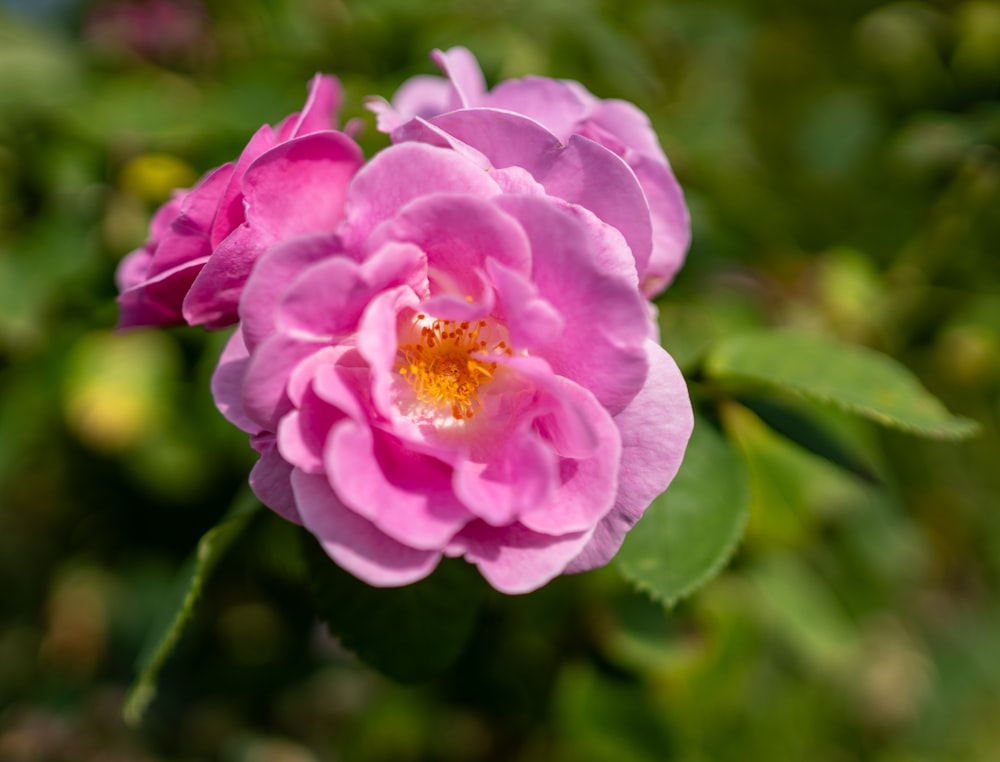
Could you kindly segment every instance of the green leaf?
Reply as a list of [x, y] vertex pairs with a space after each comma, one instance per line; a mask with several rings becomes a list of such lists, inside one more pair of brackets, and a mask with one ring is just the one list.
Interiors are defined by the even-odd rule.
[[[751, 411], [774, 431], [808, 451], [854, 474], [867, 482], [874, 484], [881, 483], [877, 467], [867, 455], [865, 449], [815, 413], [819, 408], [814, 409], [808, 406], [815, 404], [801, 398], [782, 398], [758, 395], [737, 395], [735, 400]], [[846, 417], [844, 413], [830, 408], [824, 408], [828, 414]]]
[[248, 490], [237, 498], [220, 522], [202, 536], [193, 555], [187, 560], [178, 577], [174, 590], [161, 610], [161, 616], [156, 626], [152, 628], [137, 661], [137, 675], [124, 702], [123, 715], [127, 724], [134, 727], [139, 726], [156, 695], [158, 676], [168, 657], [172, 653], [193, 617], [195, 608], [203, 588], [215, 567], [233, 541], [240, 535], [260, 505], [254, 496]]
[[925, 436], [956, 439], [970, 436], [977, 430], [977, 423], [950, 414], [939, 400], [924, 389], [909, 371], [890, 357], [861, 346], [843, 344], [825, 337], [781, 331], [750, 333], [723, 340], [709, 354], [705, 368], [708, 375], [720, 380], [737, 380], [757, 382], [781, 389], [793, 391], [817, 401], [833, 405], [885, 425]]
[[317, 613], [341, 644], [370, 666], [396, 681], [411, 683], [429, 679], [446, 671], [460, 656], [473, 630], [485, 589], [485, 583], [472, 566], [459, 560], [445, 559], [429, 577], [404, 587], [388, 588], [371, 587], [338, 567], [325, 553], [312, 536], [302, 532]]
[[665, 605], [670, 605], [697, 589], [718, 573], [732, 555], [746, 526], [750, 499], [749, 477], [745, 463], [725, 438], [703, 418], [696, 418], [695, 427], [679, 472], [667, 491], [653, 502], [642, 519], [627, 537], [617, 557], [618, 565], [627, 578]]

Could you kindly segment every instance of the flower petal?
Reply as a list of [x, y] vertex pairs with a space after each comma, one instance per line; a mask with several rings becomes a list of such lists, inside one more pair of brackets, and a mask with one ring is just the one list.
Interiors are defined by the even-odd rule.
[[424, 550], [440, 550], [473, 516], [454, 496], [451, 486], [452, 469], [437, 459], [405, 450], [392, 436], [371, 429], [366, 424], [347, 420], [336, 425], [329, 436], [324, 455], [327, 478], [341, 500], [356, 513], [371, 521], [385, 534], [412, 547]]
[[252, 438], [252, 444], [260, 455], [249, 476], [249, 483], [254, 493], [262, 503], [290, 522], [301, 525], [303, 523], [297, 507], [291, 484], [292, 466], [279, 455], [273, 434], [268, 434]]
[[387, 148], [375, 156], [355, 175], [345, 210], [346, 220], [343, 230], [344, 237], [348, 244], [363, 250], [365, 240], [378, 224], [394, 216], [408, 203], [422, 196], [439, 192], [467, 194], [473, 196], [490, 197], [500, 192], [498, 186], [483, 172], [464, 158], [449, 150], [419, 143], [404, 143]]
[[225, 418], [242, 430], [252, 434], [260, 432], [260, 427], [247, 416], [243, 408], [243, 383], [249, 358], [249, 354], [243, 339], [242, 332], [238, 326], [230, 337], [219, 359], [211, 380], [211, 390], [216, 406]]
[[322, 233], [308, 236], [301, 236], [273, 246], [260, 257], [242, 291], [239, 312], [244, 336], [249, 348], [253, 348], [275, 330], [275, 313], [282, 294], [299, 275], [315, 262], [343, 254], [340, 239], [334, 234]]
[[467, 458], [456, 462], [454, 474], [454, 492], [474, 515], [493, 526], [503, 526], [513, 523], [520, 516], [539, 506], [548, 504], [558, 486], [558, 459], [553, 452], [531, 429], [510, 432], [498, 439], [484, 461], [473, 461]]
[[342, 568], [371, 585], [378, 587], [391, 587], [407, 585], [429, 576], [442, 557], [439, 552], [415, 549], [392, 539], [376, 528], [372, 523], [345, 507], [336, 496], [323, 476], [313, 475], [294, 470], [291, 477], [295, 498], [304, 525], [319, 541], [326, 553]]
[[693, 427], [693, 414], [685, 381], [673, 360], [660, 346], [648, 340], [646, 348], [650, 369], [645, 385], [625, 409], [614, 418], [622, 436], [622, 455], [615, 506], [597, 527], [592, 540], [583, 551], [567, 568], [567, 572], [579, 572], [604, 565], [617, 553], [627, 533], [641, 517], [653, 499], [666, 490], [678, 470]]
[[552, 536], [533, 532], [518, 524], [500, 528], [490, 526], [480, 521], [468, 525], [448, 548], [447, 554], [451, 556], [463, 555], [468, 561], [475, 564], [483, 575], [495, 589], [508, 594], [527, 593], [541, 587], [563, 572], [567, 562], [577, 555], [589, 540], [591, 532], [581, 532]]
[[449, 104], [450, 108], [467, 107], [478, 104], [486, 90], [485, 81], [477, 61], [473, 54], [465, 47], [455, 46], [446, 51], [436, 50], [432, 51], [431, 58], [449, 80], [454, 90], [455, 96]]
[[602, 405], [614, 414], [621, 411], [642, 386], [648, 368], [643, 343], [648, 332], [646, 301], [628, 280], [610, 277], [596, 265], [592, 241], [574, 217], [556, 208], [547, 200], [534, 197], [505, 197], [495, 202], [520, 221], [531, 242], [533, 257], [532, 279], [539, 296], [555, 308], [565, 322], [565, 328], [559, 340], [537, 353], [551, 364], [555, 372], [577, 382], [594, 393]]

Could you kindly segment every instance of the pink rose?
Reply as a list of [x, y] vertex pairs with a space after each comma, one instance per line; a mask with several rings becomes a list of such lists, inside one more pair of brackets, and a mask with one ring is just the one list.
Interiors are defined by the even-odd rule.
[[[401, 85], [390, 104], [379, 98], [369, 99], [369, 108], [377, 114], [379, 129], [390, 134], [394, 142], [418, 140], [440, 144], [443, 136], [453, 147], [457, 141], [482, 153], [494, 167], [503, 168], [523, 159], [525, 154], [508, 150], [513, 146], [495, 143], [481, 129], [468, 130], [469, 122], [477, 120], [476, 111], [495, 110], [522, 116], [564, 145], [581, 136], [595, 142], [622, 158], [638, 178], [651, 218], [650, 251], [645, 255], [641, 249], [636, 251], [642, 290], [651, 298], [669, 285], [684, 259], [690, 240], [690, 221], [683, 195], [646, 115], [632, 104], [617, 99], [598, 99], [578, 83], [534, 76], [504, 81], [488, 92], [476, 58], [466, 48], [456, 47], [445, 52], [435, 51], [431, 57], [448, 78], [417, 76]], [[544, 183], [537, 170], [545, 168], [529, 161], [520, 165], [538, 181]], [[523, 143], [523, 136], [513, 136], [511, 142]], [[605, 189], [591, 188], [591, 193], [609, 192]], [[572, 203], [585, 203], [580, 199], [566, 197]], [[519, 132], [532, 132], [522, 125]]]
[[[693, 422], [686, 386], [670, 356], [652, 340], [648, 303], [637, 287], [637, 259], [623, 232], [593, 211], [545, 191], [547, 186], [516, 168], [486, 171], [473, 153], [414, 142], [395, 145], [375, 156], [350, 182], [337, 230], [280, 242], [261, 256], [248, 280], [239, 305], [240, 322], [213, 375], [213, 394], [223, 414], [248, 433], [260, 457], [251, 475], [251, 486], [266, 505], [312, 532], [335, 563], [374, 586], [403, 586], [427, 576], [444, 556], [466, 558], [496, 589], [513, 594], [533, 590], [560, 574], [605, 565], [654, 497], [667, 487], [679, 466]], [[604, 149], [593, 151], [572, 141], [554, 148], [543, 178], [554, 187], [569, 187], [576, 176], [600, 187], [628, 188], [629, 168]], [[476, 123], [497, 138], [507, 123], [503, 118]], [[626, 216], [609, 205], [601, 212]]]
[[288, 117], [275, 129], [266, 124], [254, 135], [235, 163], [228, 163], [206, 174], [193, 189], [178, 192], [154, 216], [148, 242], [122, 260], [116, 277], [120, 291], [120, 328], [188, 323], [218, 327], [235, 322], [239, 295], [254, 263], [268, 246], [291, 236], [333, 229], [340, 220], [347, 183], [364, 161], [359, 148], [347, 135], [330, 129], [341, 99], [340, 85], [334, 77], [316, 75], [303, 111]]

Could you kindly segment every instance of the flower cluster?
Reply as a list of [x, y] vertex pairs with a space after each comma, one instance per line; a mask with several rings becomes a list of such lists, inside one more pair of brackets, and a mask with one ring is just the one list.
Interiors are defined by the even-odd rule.
[[448, 78], [418, 77], [404, 84], [392, 101], [369, 102], [393, 143], [366, 162], [350, 136], [330, 128], [341, 97], [335, 79], [318, 75], [302, 113], [258, 132], [236, 162], [209, 173], [190, 191], [180, 192], [154, 216], [150, 240], [119, 267], [121, 327], [185, 322], [213, 327], [237, 323], [213, 378], [212, 391], [221, 413], [246, 432], [260, 457], [249, 478], [262, 503], [312, 532], [335, 563], [373, 586], [402, 586], [427, 576], [444, 556], [466, 558], [498, 591], [530, 592], [560, 574], [607, 564], [630, 529], [676, 474], [692, 427], [691, 405], [680, 372], [659, 344], [649, 298], [669, 282], [683, 259], [690, 231], [681, 193], [645, 116], [629, 103], [599, 100], [576, 83], [537, 78], [505, 82], [487, 93], [477, 63], [464, 48], [433, 55]]

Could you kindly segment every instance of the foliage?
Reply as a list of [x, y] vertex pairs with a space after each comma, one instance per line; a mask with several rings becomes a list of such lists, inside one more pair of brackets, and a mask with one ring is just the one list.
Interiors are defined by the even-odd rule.
[[[710, 759], [991, 759], [998, 747], [1000, 506], [1000, 271], [996, 251], [1000, 197], [1000, 4], [990, 0], [939, 3], [651, 2], [621, 3], [506, 0], [486, 7], [459, 2], [184, 2], [187, 36], [162, 33], [154, 46], [132, 28], [99, 23], [116, 3], [12, 2], [0, 7], [0, 580], [0, 757], [7, 759], [355, 759], [359, 760]], [[139, 733], [124, 729], [119, 716], [147, 630], [169, 599], [191, 547], [216, 548], [240, 522], [213, 527], [244, 480], [253, 454], [211, 407], [206, 382], [222, 339], [199, 331], [113, 335], [114, 263], [142, 241], [149, 214], [171, 189], [235, 154], [253, 129], [297, 107], [315, 70], [339, 74], [354, 104], [430, 67], [427, 50], [456, 44], [473, 48], [491, 79], [535, 73], [579, 79], [600, 96], [632, 99], [650, 114], [691, 204], [695, 235], [687, 266], [658, 303], [662, 340], [686, 372], [700, 415], [690, 455], [673, 487], [654, 504], [612, 568], [560, 579], [530, 596], [504, 597], [468, 585], [457, 566], [401, 597], [336, 582], [328, 616], [338, 640], [317, 624], [297, 531], [263, 512], [204, 558], [195, 578], [167, 641], [153, 639], [159, 691]], [[399, 677], [426, 677], [415, 685], [396, 685], [357, 658]], [[370, 124], [360, 139], [369, 155], [383, 143]], [[438, 610], [430, 628], [412, 613]], [[373, 641], [370, 627], [394, 637]]]

